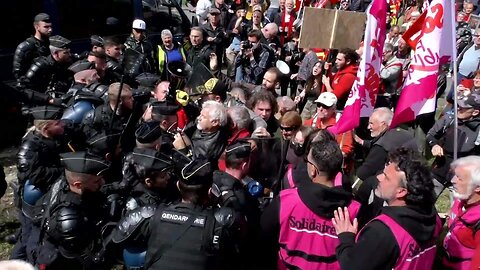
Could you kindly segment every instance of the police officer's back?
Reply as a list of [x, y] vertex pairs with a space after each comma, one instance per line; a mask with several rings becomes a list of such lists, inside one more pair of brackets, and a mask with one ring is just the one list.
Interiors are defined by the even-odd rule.
[[148, 245], [145, 269], [229, 269], [234, 268], [238, 265], [235, 259], [234, 247], [235, 241], [232, 240], [235, 228], [235, 218], [233, 210], [228, 208], [215, 209], [206, 207], [208, 203], [208, 193], [212, 183], [211, 164], [203, 159], [196, 159], [182, 169], [182, 176], [177, 185], [182, 196], [182, 202], [165, 208], [158, 208], [151, 221], [148, 229], [151, 233]]
[[213, 185], [219, 194], [220, 200], [220, 204], [223, 206], [230, 207], [246, 216], [248, 221], [253, 223], [252, 225], [259, 226], [259, 220], [260, 216], [258, 200], [249, 192], [249, 187], [247, 181], [242, 181], [247, 175], [249, 171], [250, 161], [251, 147], [248, 142], [236, 142], [226, 148], [225, 152], [226, 162], [226, 172], [215, 171], [213, 175]]
[[61, 108], [50, 106], [39, 106], [31, 109], [31, 113], [34, 119], [34, 125], [27, 133], [24, 137], [17, 156], [18, 160], [18, 175], [19, 183], [22, 187], [28, 179], [32, 185], [40, 189], [42, 192], [46, 193], [54, 182], [63, 172], [60, 162], [60, 157], [61, 147], [59, 137], [63, 135], [64, 131], [64, 124], [59, 120], [62, 116], [62, 112]]
[[127, 210], [132, 210], [142, 206], [153, 205], [157, 206], [162, 203], [168, 204], [179, 200], [180, 197], [173, 181], [173, 172], [174, 164], [170, 157], [151, 149], [143, 148], [134, 148], [132, 155], [131, 166], [135, 167], [135, 174], [140, 182], [134, 187], [126, 206]]
[[37, 200], [50, 189], [51, 185], [59, 178], [63, 171], [60, 161], [61, 144], [59, 138], [64, 132], [64, 125], [58, 120], [62, 115], [62, 109], [51, 106], [33, 107], [30, 111], [34, 119], [34, 125], [23, 138], [20, 148], [17, 154], [18, 184], [18, 189], [16, 195], [16, 200], [17, 206], [20, 210], [18, 219], [21, 225], [18, 239], [12, 252], [11, 259], [31, 260], [31, 247], [29, 247], [27, 242], [30, 236], [32, 228], [31, 216], [33, 216], [34, 206]]
[[62, 154], [62, 161], [65, 167], [65, 175], [59, 179], [41, 201], [43, 215], [40, 224], [41, 231], [37, 251], [37, 266], [42, 269], [105, 269], [97, 254], [102, 245], [98, 242], [101, 238], [100, 233], [108, 214], [103, 207], [104, 201], [102, 194], [98, 192], [100, 188], [104, 183], [102, 174], [108, 169], [108, 163], [85, 152]]

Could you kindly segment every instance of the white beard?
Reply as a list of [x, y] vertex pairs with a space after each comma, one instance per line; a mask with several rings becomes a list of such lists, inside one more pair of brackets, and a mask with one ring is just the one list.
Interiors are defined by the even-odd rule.
[[465, 194], [462, 194], [458, 193], [455, 189], [453, 192], [453, 197], [460, 200], [468, 200], [471, 196], [473, 192], [473, 187], [470, 185], [469, 184], [467, 190]]

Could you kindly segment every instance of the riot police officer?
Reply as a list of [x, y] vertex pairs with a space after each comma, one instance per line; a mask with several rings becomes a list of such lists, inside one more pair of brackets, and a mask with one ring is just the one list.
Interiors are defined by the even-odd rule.
[[108, 38], [104, 40], [104, 46], [105, 54], [107, 55], [106, 60], [106, 77], [103, 82], [106, 83], [111, 83], [120, 81], [123, 74], [123, 68], [121, 64], [122, 56], [121, 43], [117, 39], [113, 38]]
[[160, 150], [161, 142], [162, 144], [161, 138], [163, 133], [160, 127], [160, 122], [156, 121], [146, 121], [139, 125], [135, 133], [136, 139], [136, 148], [145, 148], [152, 149], [158, 151]]
[[59, 120], [62, 115], [62, 109], [51, 106], [43, 106], [30, 109], [34, 119], [34, 126], [27, 133], [22, 140], [22, 143], [17, 154], [18, 186], [18, 191], [16, 195], [17, 205], [21, 211], [19, 213], [19, 220], [21, 224], [20, 232], [20, 236], [12, 252], [11, 259], [21, 259], [26, 260], [30, 254], [27, 254], [27, 240], [30, 234], [31, 228], [31, 221], [28, 216], [32, 215], [32, 207], [40, 197], [48, 191], [51, 186], [58, 178], [63, 173], [63, 169], [60, 163], [60, 157], [61, 145], [58, 139], [64, 132], [63, 123]]
[[116, 130], [103, 130], [103, 131], [90, 138], [86, 142], [86, 151], [90, 154], [98, 157], [109, 162], [110, 170], [103, 175], [106, 183], [116, 182], [122, 179], [122, 161], [123, 157], [121, 153], [120, 139], [122, 134]]
[[230, 145], [225, 149], [226, 167], [225, 172], [219, 171], [215, 171], [213, 175], [213, 184], [214, 190], [218, 190], [218, 194], [220, 199], [220, 203], [224, 206], [233, 208], [238, 211], [247, 216], [248, 220], [258, 224], [260, 215], [258, 205], [258, 200], [253, 196], [256, 195], [254, 191], [250, 192], [249, 188], [252, 189], [256, 181], [252, 182], [252, 180], [248, 181], [246, 177], [249, 171], [251, 148], [250, 143], [243, 141], [238, 141]]
[[152, 119], [159, 122], [160, 127], [162, 131], [161, 142], [160, 150], [168, 155], [171, 154], [172, 149], [174, 148], [173, 144], [174, 140], [174, 135], [178, 133], [178, 117], [177, 113], [181, 107], [176, 103], [168, 98], [164, 101], [158, 101], [151, 103], [152, 108], [151, 111], [152, 115]]
[[128, 215], [119, 224], [113, 236], [113, 242], [125, 244], [131, 243], [132, 239], [138, 239], [147, 244], [146, 259], [145, 264], [136, 269], [229, 269], [237, 267], [235, 248], [235, 234], [237, 230], [235, 214], [231, 208], [222, 208], [218, 209], [209, 207], [209, 192], [212, 182], [212, 172], [210, 163], [203, 158], [194, 160], [183, 168], [177, 186], [182, 197], [182, 202], [168, 206], [158, 206], [156, 210], [151, 207], [142, 207], [135, 210]]
[[139, 148], [135, 148], [132, 154], [132, 161], [130, 165], [135, 168], [135, 173], [138, 178], [139, 182], [134, 188], [130, 194], [131, 198], [127, 201], [126, 208], [128, 211], [147, 205], [158, 205], [162, 203], [168, 204], [181, 199], [176, 188], [173, 175], [174, 164], [170, 157], [151, 149]]
[[[112, 133], [121, 133], [125, 127], [129, 117], [133, 108], [133, 99], [131, 87], [128, 84], [114, 83], [108, 87], [108, 102], [88, 112], [82, 122], [84, 126], [83, 131], [88, 139], [103, 131], [112, 129], [117, 132]], [[122, 84], [122, 89], [119, 88]], [[117, 112], [114, 112], [115, 108]]]
[[33, 25], [35, 29], [35, 34], [24, 41], [17, 46], [14, 56], [13, 65], [13, 74], [15, 79], [19, 80], [27, 71], [31, 65], [34, 59], [41, 56], [47, 56], [50, 54], [49, 45], [49, 38], [52, 32], [52, 25], [50, 21], [50, 16], [45, 13], [40, 13], [35, 16]]
[[41, 201], [42, 211], [38, 241], [36, 265], [41, 269], [109, 269], [102, 261], [102, 243], [97, 242], [102, 239], [101, 231], [108, 220], [108, 212], [106, 211], [104, 197], [99, 191], [104, 182], [102, 174], [109, 168], [109, 164], [103, 160], [84, 152], [62, 154], [62, 162], [65, 167], [65, 174], [54, 185]]
[[247, 176], [250, 169], [250, 162], [251, 148], [250, 143], [243, 141], [238, 141], [226, 147], [225, 154], [226, 169], [225, 172], [219, 171], [214, 171], [213, 178], [212, 193], [219, 199], [219, 203], [225, 207], [230, 207], [241, 214], [246, 217], [245, 232], [245, 237], [242, 238], [239, 246], [242, 258], [242, 268], [248, 269], [253, 267], [259, 261], [261, 252], [257, 243], [259, 241], [260, 221], [260, 214], [259, 201], [257, 197], [263, 195], [263, 187], [256, 181]]
[[50, 56], [43, 56], [35, 59], [24, 76], [20, 79], [21, 83], [20, 87], [23, 92], [25, 100], [29, 103], [37, 104], [41, 105], [58, 103], [62, 94], [66, 93], [73, 81], [73, 72], [67, 68], [71, 63], [70, 45], [71, 41], [61, 36], [50, 37]]

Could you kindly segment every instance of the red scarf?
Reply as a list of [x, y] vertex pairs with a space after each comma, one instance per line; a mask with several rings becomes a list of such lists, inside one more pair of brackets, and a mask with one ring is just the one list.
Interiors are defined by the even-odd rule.
[[[290, 19], [287, 26], [287, 23], [285, 22], [286, 14], [286, 10], [284, 10], [282, 14], [282, 18], [281, 25], [282, 29], [282, 34], [280, 37], [282, 47], [285, 43], [285, 34], [283, 34], [283, 33], [287, 33], [286, 34], [287, 39], [291, 39], [293, 30], [293, 23], [295, 19], [294, 12], [292, 11], [290, 15]], [[285, 30], [288, 29], [287, 31]]]

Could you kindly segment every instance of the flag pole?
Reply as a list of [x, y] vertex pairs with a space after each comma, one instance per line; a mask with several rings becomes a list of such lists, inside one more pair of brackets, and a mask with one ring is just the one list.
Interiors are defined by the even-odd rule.
[[[454, 146], [453, 160], [456, 160], [458, 157], [458, 119], [457, 114], [458, 104], [457, 99], [458, 97], [456, 87], [458, 75], [457, 60], [456, 40], [453, 37], [451, 41], [452, 43], [453, 53], [452, 57], [453, 65], [453, 79], [452, 83], [453, 87], [454, 95], [453, 94], [454, 100], [453, 108], [454, 112]], [[455, 18], [454, 5], [450, 2], [450, 9], [451, 17], [449, 22], [452, 26], [452, 36], [454, 37], [456, 36], [455, 29]]]
[[456, 160], [458, 155], [458, 120], [457, 113], [458, 105], [457, 98], [458, 96], [456, 88], [458, 86], [456, 85], [458, 73], [457, 68], [457, 61], [455, 58], [453, 61], [454, 66], [453, 71], [453, 80], [452, 82], [454, 94], [454, 104], [453, 108], [454, 112], [454, 131], [455, 129], [454, 135], [453, 160]]

